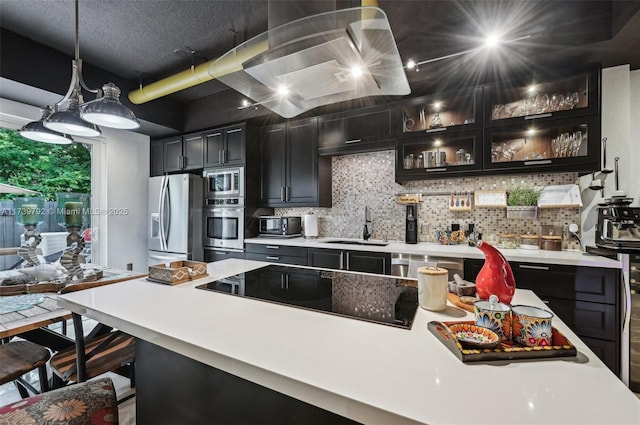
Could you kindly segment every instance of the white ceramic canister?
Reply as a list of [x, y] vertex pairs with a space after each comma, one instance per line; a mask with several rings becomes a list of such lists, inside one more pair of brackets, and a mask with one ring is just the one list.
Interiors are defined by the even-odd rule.
[[318, 238], [318, 216], [310, 212], [310, 213], [304, 215], [304, 238]]
[[420, 267], [417, 269], [418, 277], [418, 301], [420, 306], [426, 310], [437, 311], [445, 310], [447, 305], [448, 279], [448, 270], [443, 268], [429, 266], [431, 267]]

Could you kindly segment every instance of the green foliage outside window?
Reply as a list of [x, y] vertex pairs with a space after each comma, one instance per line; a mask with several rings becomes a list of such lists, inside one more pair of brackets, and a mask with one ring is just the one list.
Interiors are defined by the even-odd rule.
[[[91, 193], [91, 158], [89, 150], [83, 145], [79, 143], [73, 143], [69, 145], [58, 145], [33, 141], [22, 137], [14, 130], [0, 129], [0, 182], [39, 192], [44, 196], [45, 200], [55, 201], [57, 192], [68, 192]], [[0, 201], [15, 198], [15, 194], [0, 194]]]

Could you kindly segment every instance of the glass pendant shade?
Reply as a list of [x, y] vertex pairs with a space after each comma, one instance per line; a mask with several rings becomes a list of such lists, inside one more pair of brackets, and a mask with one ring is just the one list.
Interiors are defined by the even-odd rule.
[[52, 111], [51, 107], [42, 108], [42, 118], [37, 121], [30, 122], [24, 125], [18, 132], [22, 137], [36, 141], [55, 144], [71, 144], [73, 141], [72, 137], [66, 134], [56, 132], [45, 127], [43, 121], [51, 115]]
[[80, 116], [80, 111], [78, 106], [79, 102], [78, 96], [75, 95], [70, 98], [70, 104], [67, 110], [54, 113], [44, 121], [44, 126], [48, 129], [76, 136], [92, 137], [101, 136], [101, 131], [98, 126], [83, 120]]
[[112, 83], [109, 83], [103, 86], [104, 95], [102, 98], [86, 103], [81, 107], [80, 116], [82, 119], [91, 123], [118, 129], [135, 129], [140, 127], [140, 124], [132, 111], [120, 103], [119, 96], [121, 92], [119, 88]]

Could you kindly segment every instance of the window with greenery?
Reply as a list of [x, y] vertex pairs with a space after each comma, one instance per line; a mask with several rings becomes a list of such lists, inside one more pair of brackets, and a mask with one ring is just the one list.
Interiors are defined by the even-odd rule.
[[[46, 200], [55, 201], [57, 192], [75, 192], [91, 194], [91, 158], [89, 149], [85, 145], [78, 143], [74, 143], [67, 145], [58, 145], [38, 142], [23, 138], [15, 130], [0, 129], [0, 182], [40, 192]], [[0, 200], [11, 199], [16, 195], [0, 194]]]

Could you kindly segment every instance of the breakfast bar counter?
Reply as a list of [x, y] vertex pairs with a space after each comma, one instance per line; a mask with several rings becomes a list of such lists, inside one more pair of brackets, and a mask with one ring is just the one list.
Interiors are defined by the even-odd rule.
[[[231, 259], [208, 264], [208, 277], [173, 286], [138, 279], [60, 296], [58, 302], [62, 307], [118, 328], [139, 338], [141, 348], [153, 346], [254, 384], [271, 392], [285, 395], [357, 422], [371, 424], [505, 424], [526, 423], [567, 424], [571, 423], [640, 424], [640, 401], [565, 324], [556, 318], [552, 323], [577, 347], [578, 357], [534, 360], [521, 360], [462, 363], [426, 328], [430, 321], [473, 320], [473, 314], [452, 306], [441, 312], [432, 312], [418, 308], [411, 329], [404, 329], [251, 299], [197, 289], [198, 285], [269, 265], [262, 262]], [[173, 407], [170, 400], [143, 400], [144, 376], [137, 375], [138, 405], [151, 402], [168, 418]], [[517, 290], [512, 303], [545, 306], [531, 291]], [[226, 389], [247, 410], [251, 410], [254, 400]], [[212, 406], [204, 403], [189, 408], [205, 416]], [[176, 365], [167, 364], [156, 372], [162, 374]], [[138, 357], [136, 369], [143, 368], [144, 358]], [[290, 423], [301, 423], [299, 418], [291, 417]], [[137, 422], [144, 425], [143, 415]], [[255, 423], [268, 423], [264, 418]]]

